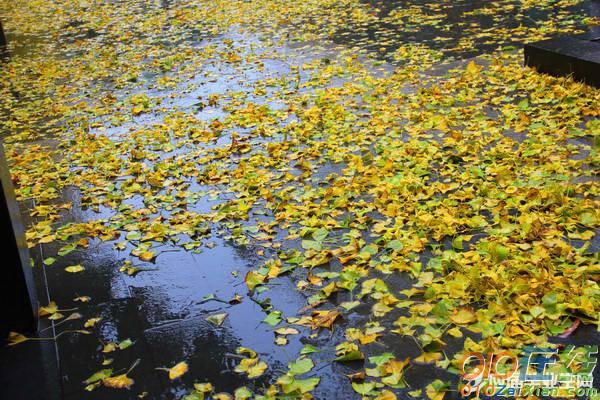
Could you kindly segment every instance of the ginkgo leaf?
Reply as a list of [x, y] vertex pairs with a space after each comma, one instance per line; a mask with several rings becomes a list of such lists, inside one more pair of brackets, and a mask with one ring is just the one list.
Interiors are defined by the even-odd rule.
[[253, 350], [245, 347], [240, 347], [236, 349], [236, 353], [241, 355], [245, 355], [249, 357], [250, 358], [255, 358], [259, 355]]
[[277, 383], [282, 389], [285, 394], [291, 394], [289, 393], [299, 392], [300, 394], [307, 393], [315, 389], [320, 382], [320, 378], [316, 377], [301, 380], [294, 377], [292, 375], [286, 374], [277, 379]]
[[253, 394], [247, 387], [241, 387], [237, 389], [236, 389], [234, 393], [234, 399], [237, 400], [247, 400], [252, 398]]
[[270, 313], [269, 313], [265, 319], [262, 321], [272, 326], [275, 326], [279, 324], [282, 320], [281, 315], [281, 311], [274, 311]]
[[332, 329], [332, 326], [336, 319], [340, 316], [340, 312], [336, 310], [322, 310], [313, 312], [312, 325], [313, 329], [322, 328]]
[[54, 314], [58, 311], [58, 308], [55, 302], [51, 301], [47, 306], [41, 307], [40, 307], [38, 311], [38, 315], [41, 317]]
[[345, 362], [363, 360], [365, 355], [359, 350], [358, 346], [354, 343], [348, 342], [344, 342], [337, 346], [336, 347], [336, 356], [335, 360], [339, 362]]
[[85, 269], [83, 266], [79, 265], [72, 265], [74, 266], [69, 266], [65, 268], [65, 270], [66, 272], [75, 273], [81, 272], [85, 270]]
[[245, 281], [250, 292], [251, 291], [252, 292], [257, 286], [263, 284], [266, 278], [266, 276], [258, 273], [254, 271], [250, 271], [246, 274]]
[[104, 353], [109, 353], [117, 350], [117, 344], [112, 342], [104, 345], [102, 351]]
[[218, 313], [220, 314], [215, 314], [210, 316], [205, 319], [216, 326], [221, 326], [227, 317], [229, 315], [226, 313]]
[[288, 365], [289, 374], [294, 375], [300, 375], [310, 371], [314, 366], [314, 362], [309, 358], [301, 358], [296, 360]]
[[371, 395], [375, 388], [375, 383], [373, 382], [363, 382], [365, 383], [352, 382], [352, 388], [358, 393], [365, 396]]
[[248, 368], [247, 372], [248, 374], [248, 378], [252, 379], [255, 378], [260, 377], [265, 372], [268, 367], [268, 365], [262, 361], [259, 361], [259, 362], [252, 366]]
[[427, 397], [431, 400], [443, 400], [448, 389], [448, 385], [440, 380], [434, 380], [431, 384], [427, 385], [426, 389], [426, 393]]
[[308, 344], [304, 346], [300, 352], [301, 355], [306, 355], [308, 354], [320, 352], [320, 350], [313, 346], [309, 344]]
[[207, 382], [208, 383], [195, 383], [194, 385], [194, 389], [199, 392], [204, 393], [209, 393], [213, 391], [214, 389], [213, 385], [212, 384]]
[[236, 304], [240, 304], [242, 301], [242, 296], [238, 294], [235, 294], [233, 298], [228, 301], [228, 303], [234, 305]]
[[415, 363], [428, 364], [442, 359], [443, 357], [442, 353], [436, 352], [424, 352], [419, 356], [414, 359]]
[[288, 344], [289, 342], [289, 341], [286, 336], [277, 336], [275, 339], [275, 344], [279, 346], [284, 346]]
[[374, 400], [396, 400], [397, 398], [397, 396], [392, 392], [388, 390], [384, 390], [374, 398], [376, 399]]
[[120, 389], [128, 389], [134, 384], [134, 380], [130, 378], [125, 374], [122, 374], [117, 376], [111, 377], [107, 377], [102, 380], [102, 384], [107, 387], [111, 388]]
[[289, 327], [282, 327], [284, 328], [279, 328], [275, 330], [275, 333], [279, 335], [295, 335], [300, 333], [297, 329]]
[[48, 317], [49, 320], [58, 320], [63, 318], [65, 316], [59, 312], [55, 312], [55, 313], [49, 316]]
[[111, 369], [102, 369], [92, 375], [84, 381], [87, 384], [92, 384], [112, 376], [113, 370]]
[[85, 329], [86, 328], [89, 328], [94, 326], [103, 318], [99, 317], [95, 317], [97, 318], [91, 318], [87, 320], [84, 324]]
[[185, 362], [180, 362], [174, 366], [169, 369], [169, 379], [173, 380], [178, 378], [184, 374], [188, 371], [188, 364]]
[[142, 235], [140, 232], [136, 231], [131, 231], [126, 234], [126, 238], [127, 240], [136, 241], [141, 239]]
[[145, 251], [140, 254], [139, 257], [142, 261], [149, 261], [153, 260], [156, 256], [156, 254], [150, 251]]
[[29, 340], [30, 339], [22, 334], [15, 332], [10, 332], [8, 337], [9, 345], [11, 346], [19, 344]]
[[240, 363], [236, 366], [235, 371], [239, 373], [246, 373], [250, 379], [256, 378], [262, 375], [268, 367], [267, 364], [261, 361], [257, 358], [245, 358], [240, 361]]
[[130, 339], [128, 338], [124, 340], [120, 342], [119, 342], [118, 346], [119, 350], [123, 350], [133, 345], [135, 343]]
[[45, 264], [43, 265], [49, 266], [53, 265], [56, 261], [56, 259], [52, 257], [47, 257], [49, 258], [44, 259], [43, 263]]
[[462, 308], [457, 311], [454, 314], [450, 315], [450, 320], [456, 324], [463, 325], [468, 324], [473, 322], [477, 320], [475, 312], [469, 308]]

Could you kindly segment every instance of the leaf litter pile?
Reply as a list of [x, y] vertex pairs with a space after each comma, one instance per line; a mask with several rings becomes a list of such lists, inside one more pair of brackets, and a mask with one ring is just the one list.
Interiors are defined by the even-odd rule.
[[[127, 257], [118, 270], [130, 277], [154, 271], [164, 243], [201, 256], [219, 239], [251, 250], [261, 262], [235, 277], [239, 294], [228, 300], [204, 293], [204, 300], [233, 306], [252, 300], [264, 309], [263, 323], [273, 328], [274, 346], [287, 346], [290, 337], [301, 335], [336, 348], [330, 359], [319, 358], [320, 347], [307, 344], [284, 368], [272, 369], [258, 352], [241, 346], [233, 355], [236, 373], [249, 378], [247, 387], [220, 387], [196, 375], [197, 384], [186, 388], [185, 399], [311, 398], [320, 381], [320, 364], [350, 364], [347, 383], [360, 399], [443, 398], [456, 389], [458, 378], [411, 385], [404, 372], [423, 363], [456, 375], [464, 351], [519, 351], [525, 345], [547, 345], [549, 339], [584, 328], [598, 329], [600, 300], [597, 228], [600, 216], [597, 179], [600, 136], [600, 90], [567, 79], [544, 76], [522, 66], [521, 42], [583, 31], [600, 21], [581, 12], [581, 1], [492, 1], [471, 9], [437, 2], [283, 1], [130, 1], [66, 3], [54, 0], [0, 1], [0, 15], [9, 36], [11, 56], [0, 66], [3, 84], [0, 99], [4, 140], [18, 199], [32, 204], [27, 239], [31, 248], [55, 243], [59, 251], [45, 255], [42, 268], [53, 268], [69, 253], [105, 241]], [[135, 343], [132, 339], [102, 343], [103, 365], [90, 366], [91, 375], [81, 386], [89, 391], [135, 388], [137, 362], [125, 369], [111, 368], [112, 358]], [[84, 293], [73, 293], [73, 303], [41, 306], [40, 316], [72, 327], [59, 335], [100, 335], [103, 318], [74, 311], [95, 300]], [[282, 280], [291, 280], [307, 304], [290, 316], [270, 304], [269, 292]], [[70, 186], [81, 192], [77, 206], [97, 213], [99, 218], [80, 221], [67, 218], [74, 205], [60, 196]], [[183, 359], [177, 365], [152, 365], [172, 381], [194, 372]], [[384, 346], [400, 337], [412, 339], [421, 353], [408, 358], [401, 346]], [[227, 311], [206, 316], [215, 328], [227, 323]], [[63, 266], [65, 276], [84, 273], [94, 265]], [[13, 345], [37, 339], [12, 332], [8, 342]], [[202, 90], [225, 77], [230, 81], [224, 90]], [[404, 39], [420, 32], [434, 32], [420, 42]], [[350, 319], [341, 335], [331, 334]], [[252, 381], [268, 374], [259, 386]]]

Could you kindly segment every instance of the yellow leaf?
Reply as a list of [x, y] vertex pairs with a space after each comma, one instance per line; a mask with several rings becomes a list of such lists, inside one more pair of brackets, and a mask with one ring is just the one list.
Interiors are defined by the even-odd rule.
[[194, 389], [199, 392], [204, 393], [208, 393], [213, 391], [213, 385], [210, 383], [197, 383], [195, 384], [194, 385]]
[[462, 333], [459, 328], [455, 327], [456, 328], [449, 329], [447, 333], [454, 337], [459, 338], [463, 336]]
[[340, 314], [340, 312], [334, 309], [335, 310], [324, 310], [314, 311], [312, 315], [312, 329], [323, 328], [331, 329], [333, 324], [337, 318]]
[[246, 358], [241, 360], [239, 364], [235, 367], [235, 372], [242, 373], [247, 372], [251, 366], [255, 365], [258, 361], [258, 358]]
[[19, 333], [15, 332], [10, 332], [9, 335], [8, 339], [9, 343], [9, 347], [26, 341], [30, 339], [29, 338]]
[[462, 325], [471, 323], [477, 320], [476, 316], [474, 312], [471, 308], [462, 308], [449, 317], [452, 322], [456, 324]]
[[275, 333], [281, 335], [292, 335], [299, 334], [299, 332], [297, 329], [289, 327], [284, 327], [275, 330]]
[[476, 75], [480, 72], [481, 68], [481, 67], [477, 65], [474, 61], [470, 61], [467, 66], [466, 69], [467, 73], [471, 74], [472, 75]]
[[117, 347], [116, 343], [108, 343], [104, 345], [103, 348], [102, 352], [105, 353], [107, 353], [115, 351]]
[[87, 320], [84, 324], [84, 327], [87, 328], [95, 326], [97, 322], [99, 322], [101, 319], [101, 317], [96, 317], [98, 318], [91, 318]]
[[181, 362], [169, 369], [169, 378], [172, 380], [177, 379], [188, 371], [188, 366], [186, 362]]
[[417, 363], [428, 364], [438, 360], [442, 359], [442, 353], [436, 352], [425, 352], [413, 360]]
[[289, 341], [288, 340], [285, 336], [277, 336], [275, 340], [275, 344], [281, 346], [283, 346], [287, 345]]
[[134, 381], [133, 379], [129, 378], [126, 374], [122, 374], [114, 377], [109, 377], [102, 380], [103, 385], [107, 387], [112, 388], [120, 389], [124, 388], [128, 389], [133, 385]]
[[247, 372], [248, 372], [248, 378], [256, 378], [262, 375], [268, 367], [266, 363], [262, 361], [261, 361], [250, 367]]
[[387, 390], [383, 390], [375, 399], [376, 400], [396, 400], [397, 398], [395, 394]]
[[56, 320], [60, 319], [64, 317], [64, 315], [58, 312], [56, 312], [48, 317], [49, 320]]
[[150, 261], [155, 258], [156, 255], [153, 252], [149, 251], [145, 251], [139, 255], [139, 258], [143, 261]]
[[77, 273], [85, 270], [85, 268], [83, 266], [79, 265], [75, 265], [73, 266], [69, 266], [65, 268], [65, 271], [71, 273]]
[[51, 301], [47, 306], [41, 307], [39, 308], [38, 313], [40, 317], [48, 315], [52, 315], [58, 311], [58, 307], [54, 301]]

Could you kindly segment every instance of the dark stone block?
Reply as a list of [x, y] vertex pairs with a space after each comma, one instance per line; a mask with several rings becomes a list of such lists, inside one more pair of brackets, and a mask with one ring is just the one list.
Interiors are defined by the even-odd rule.
[[5, 159], [3, 146], [0, 142], [0, 227], [3, 237], [3, 275], [0, 281], [0, 300], [3, 305], [3, 311], [0, 315], [0, 336], [5, 339], [10, 331], [25, 332], [32, 332], [36, 330], [36, 320], [35, 311], [37, 303], [27, 244], [25, 238], [19, 207], [15, 199], [14, 191], [9, 171]]
[[555, 76], [572, 76], [576, 80], [581, 81], [596, 87], [600, 87], [600, 41], [594, 35], [584, 35], [551, 39], [528, 44], [524, 46], [525, 61], [525, 65], [535, 68], [540, 72], [549, 74]]

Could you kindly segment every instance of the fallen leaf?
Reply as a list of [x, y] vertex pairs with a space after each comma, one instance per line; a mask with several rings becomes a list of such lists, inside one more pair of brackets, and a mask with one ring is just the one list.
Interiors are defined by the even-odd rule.
[[206, 320], [216, 326], [221, 326], [227, 317], [229, 315], [226, 313], [218, 313], [220, 314], [215, 314], [210, 316], [206, 318]]
[[124, 374], [113, 377], [109, 377], [102, 379], [102, 384], [107, 387], [111, 388], [120, 389], [124, 389], [122, 388], [128, 389], [134, 384], [134, 380], [128, 377], [127, 374]]
[[69, 266], [65, 268], [65, 271], [71, 273], [76, 273], [84, 271], [85, 269], [83, 266], [79, 265], [75, 265], [73, 266]]
[[184, 374], [188, 371], [188, 364], [185, 362], [181, 362], [169, 369], [169, 379], [173, 380], [178, 378]]

